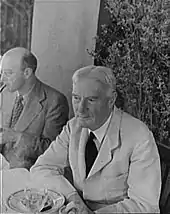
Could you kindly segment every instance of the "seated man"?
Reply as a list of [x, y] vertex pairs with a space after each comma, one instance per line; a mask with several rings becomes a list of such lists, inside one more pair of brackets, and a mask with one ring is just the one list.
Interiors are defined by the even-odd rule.
[[[67, 123], [69, 109], [67, 99], [63, 94], [47, 85], [43, 83], [34, 75], [37, 67], [37, 59], [30, 51], [24, 48], [18, 47], [5, 52], [1, 60], [1, 64], [2, 80], [5, 85], [7, 90], [4, 90], [2, 106], [1, 105], [3, 115], [2, 120], [2, 138], [0, 146], [1, 147], [0, 151], [10, 164], [10, 168], [20, 167], [24, 167], [28, 169], [32, 166], [40, 154], [42, 154], [61, 131], [63, 126]], [[14, 97], [10, 101], [9, 99], [9, 95]], [[4, 94], [8, 92], [8, 96]]]
[[[40, 179], [48, 179], [56, 183], [58, 190], [64, 194], [68, 203], [62, 213], [68, 213], [75, 210], [80, 214], [95, 213], [155, 213], [159, 212], [159, 200], [161, 184], [161, 177], [160, 162], [156, 144], [152, 134], [146, 126], [142, 122], [119, 109], [115, 105], [116, 95], [116, 81], [111, 69], [104, 67], [91, 65], [80, 69], [75, 72], [73, 76], [73, 82], [72, 101], [75, 117], [71, 119], [63, 129], [60, 135], [52, 143], [45, 153], [39, 157], [35, 164], [30, 170], [32, 178], [37, 181]], [[73, 174], [73, 185], [64, 176], [64, 167], [70, 166]]]

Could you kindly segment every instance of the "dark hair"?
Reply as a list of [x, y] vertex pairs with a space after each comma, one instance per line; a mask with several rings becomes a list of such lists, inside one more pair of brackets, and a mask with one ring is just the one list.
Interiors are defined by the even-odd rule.
[[30, 51], [29, 53], [25, 53], [23, 57], [22, 58], [22, 63], [23, 69], [26, 68], [31, 68], [33, 72], [34, 73], [35, 73], [37, 66], [37, 59]]

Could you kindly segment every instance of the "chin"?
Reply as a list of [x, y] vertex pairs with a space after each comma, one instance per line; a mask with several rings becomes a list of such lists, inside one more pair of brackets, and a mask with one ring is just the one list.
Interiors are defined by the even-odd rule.
[[84, 120], [78, 119], [77, 122], [78, 122], [78, 126], [82, 127], [83, 128], [88, 128], [87, 125], [87, 124]]
[[16, 89], [10, 88], [7, 87], [7, 90], [12, 93], [18, 91]]
[[16, 91], [10, 88], [8, 88], [8, 91], [12, 93]]
[[93, 128], [93, 125], [92, 124], [84, 121], [79, 120], [79, 125], [83, 128], [87, 128], [91, 130], [93, 130], [92, 126]]

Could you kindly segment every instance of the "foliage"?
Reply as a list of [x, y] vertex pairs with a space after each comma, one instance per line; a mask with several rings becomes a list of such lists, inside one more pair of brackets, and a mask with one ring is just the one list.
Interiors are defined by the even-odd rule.
[[101, 35], [96, 38], [97, 46], [96, 50], [91, 53], [95, 59], [95, 63], [99, 65], [104, 65], [112, 68], [117, 80], [117, 89], [125, 100], [123, 108], [127, 111], [147, 124], [148, 126], [153, 132], [157, 142], [162, 142], [170, 145], [170, 3], [165, 0], [112, 0], [105, 3], [109, 16], [109, 23], [102, 26], [102, 30]]
[[32, 17], [34, 0], [3, 0], [1, 1], [0, 2], [0, 14], [1, 18], [0, 29], [1, 36], [0, 47], [1, 52], [0, 55], [1, 55], [11, 48], [18, 46], [22, 46], [28, 48], [30, 48], [31, 36], [31, 31]]

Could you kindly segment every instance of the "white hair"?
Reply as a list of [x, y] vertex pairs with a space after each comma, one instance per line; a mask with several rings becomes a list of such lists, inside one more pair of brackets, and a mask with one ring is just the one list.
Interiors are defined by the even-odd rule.
[[113, 73], [112, 69], [102, 66], [89, 65], [89, 66], [84, 67], [77, 70], [75, 72], [72, 78], [73, 84], [75, 84], [79, 79], [84, 77], [85, 78], [95, 79], [95, 80], [100, 82], [110, 88], [112, 92], [115, 91], [116, 91], [116, 79]]

